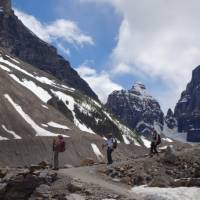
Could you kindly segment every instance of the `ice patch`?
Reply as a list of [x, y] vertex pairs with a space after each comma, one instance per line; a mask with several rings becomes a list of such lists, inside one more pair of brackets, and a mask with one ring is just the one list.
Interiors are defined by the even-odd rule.
[[[42, 128], [35, 123], [22, 109], [19, 105], [14, 102], [8, 94], [5, 94], [4, 96], [8, 101], [15, 109], [28, 124], [35, 130], [36, 134], [36, 136], [47, 136], [54, 137], [59, 135], [60, 134], [55, 134]], [[63, 137], [68, 137], [70, 136], [63, 135]]]
[[48, 122], [47, 125], [55, 128], [64, 129], [69, 130], [69, 128], [67, 126], [58, 124], [59, 123], [52, 122]]
[[15, 139], [23, 139], [13, 131], [12, 130], [8, 130], [5, 125], [2, 125], [2, 127], [7, 133], [11, 134], [14, 138]]
[[91, 145], [93, 150], [99, 161], [103, 160], [104, 158], [103, 154], [102, 154], [96, 144], [92, 143]]
[[169, 188], [162, 188], [154, 187], [138, 186], [140, 187], [136, 187], [132, 188], [131, 192], [133, 192], [133, 198], [135, 193], [142, 197], [141, 198], [145, 199], [162, 200], [199, 200], [200, 188], [192, 187], [187, 187]]

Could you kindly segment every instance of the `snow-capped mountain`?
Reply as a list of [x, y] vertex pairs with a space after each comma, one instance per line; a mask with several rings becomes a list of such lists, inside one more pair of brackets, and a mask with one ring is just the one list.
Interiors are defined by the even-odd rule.
[[193, 70], [192, 74], [192, 78], [190, 82], [187, 86], [185, 91], [182, 92], [181, 97], [177, 104], [176, 103], [175, 112], [175, 117], [177, 118], [178, 124], [178, 131], [180, 132], [184, 132], [188, 133], [187, 136], [188, 141], [193, 142], [200, 142], [200, 91], [200, 66], [197, 67], [197, 68]]
[[135, 130], [144, 136], [148, 138], [150, 137], [150, 132], [152, 131], [153, 127], [155, 128], [159, 127], [162, 129], [164, 118], [163, 113], [158, 102], [148, 93], [144, 85], [140, 83], [137, 83], [129, 90], [114, 91], [113, 93], [109, 95], [108, 100], [106, 106], [112, 112], [127, 125]]

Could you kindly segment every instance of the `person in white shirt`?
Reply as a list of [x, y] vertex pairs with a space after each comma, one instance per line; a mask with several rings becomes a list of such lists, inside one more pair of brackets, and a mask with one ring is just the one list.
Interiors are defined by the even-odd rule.
[[102, 145], [102, 147], [103, 149], [106, 145], [107, 149], [107, 164], [109, 165], [113, 163], [112, 157], [113, 147], [113, 138], [112, 133], [109, 133], [108, 135], [108, 139], [105, 144]]

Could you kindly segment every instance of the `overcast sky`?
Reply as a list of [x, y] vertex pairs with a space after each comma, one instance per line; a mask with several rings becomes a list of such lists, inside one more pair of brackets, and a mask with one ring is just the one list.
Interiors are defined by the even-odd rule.
[[79, 73], [90, 85], [104, 103], [106, 101], [108, 94], [115, 90], [131, 88], [134, 83], [139, 82], [143, 82], [146, 86], [149, 92], [159, 101], [164, 112], [170, 107], [174, 108], [182, 92], [191, 78], [191, 74], [193, 69], [200, 64], [200, 28], [199, 24], [200, 14], [199, 9], [200, 5], [200, 1], [196, 0], [92, 0], [42, 0], [42, 4], [40, 0], [13, 0], [13, 4], [15, 8], [15, 12], [24, 23], [43, 40], [56, 46], [60, 54], [70, 61], [72, 65]]

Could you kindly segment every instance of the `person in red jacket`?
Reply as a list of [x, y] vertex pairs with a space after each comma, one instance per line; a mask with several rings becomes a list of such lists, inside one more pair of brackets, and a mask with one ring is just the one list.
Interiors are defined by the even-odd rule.
[[53, 168], [54, 170], [58, 170], [59, 168], [59, 154], [60, 152], [64, 152], [65, 150], [65, 143], [64, 139], [62, 135], [58, 135], [53, 141], [53, 145], [54, 159], [54, 164]]

